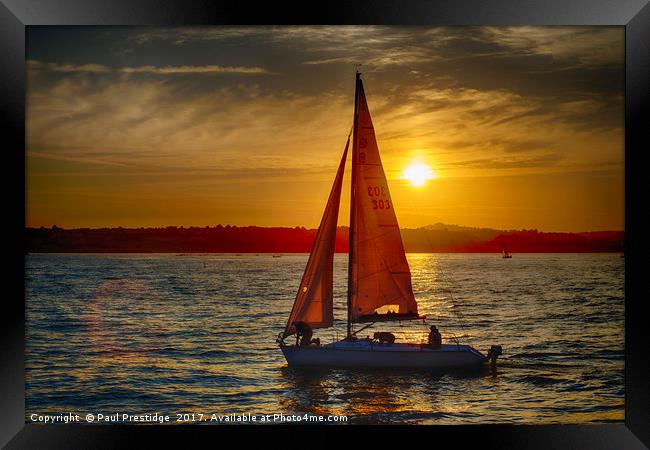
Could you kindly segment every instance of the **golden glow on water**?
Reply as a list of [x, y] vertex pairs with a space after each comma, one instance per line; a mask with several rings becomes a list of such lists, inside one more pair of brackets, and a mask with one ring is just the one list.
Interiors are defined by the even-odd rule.
[[[449, 343], [456, 338], [484, 352], [492, 343], [504, 344], [504, 353], [495, 372], [488, 369], [470, 373], [438, 373], [415, 371], [300, 370], [288, 368], [273, 339], [285, 323], [308, 255], [261, 256], [206, 255], [28, 256], [26, 394], [28, 412], [55, 412], [64, 407], [85, 414], [100, 409], [166, 413], [182, 412], [274, 414], [346, 414], [353, 423], [461, 424], [466, 423], [610, 423], [624, 420], [623, 345], [623, 263], [617, 255], [519, 255], [506, 263], [497, 255], [408, 254], [419, 312], [438, 326]], [[346, 254], [335, 255], [335, 330], [315, 330], [324, 343], [342, 337], [345, 313]], [[394, 331], [400, 341], [421, 342], [426, 339], [426, 326], [417, 322], [376, 326], [374, 330]]]

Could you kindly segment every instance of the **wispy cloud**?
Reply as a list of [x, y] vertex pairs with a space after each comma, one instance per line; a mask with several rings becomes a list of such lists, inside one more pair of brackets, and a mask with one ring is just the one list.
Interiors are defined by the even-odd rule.
[[156, 66], [150, 65], [129, 67], [129, 66], [112, 69], [104, 65], [96, 64], [83, 64], [79, 65], [50, 63], [33, 60], [28, 60], [27, 64], [30, 71], [44, 71], [64, 73], [89, 73], [104, 74], [114, 72], [128, 74], [136, 74], [141, 73], [162, 75], [179, 74], [271, 74], [271, 72], [263, 68], [254, 66], [249, 67], [239, 66], [206, 65], [162, 66]]
[[258, 39], [260, 43], [277, 42], [301, 46], [305, 45], [338, 43], [345, 44], [357, 43], [362, 45], [395, 42], [407, 38], [409, 33], [394, 27], [374, 26], [324, 26], [234, 26], [158, 28], [140, 31], [130, 36], [129, 41], [138, 44], [147, 44], [157, 42], [166, 42], [180, 46], [200, 42], [216, 42], [229, 40]]
[[[246, 39], [255, 41], [261, 44], [276, 44], [298, 49], [306, 55], [305, 64], [363, 63], [370, 68], [403, 64], [423, 64], [441, 59], [454, 60], [469, 58], [489, 58], [511, 56], [516, 52], [522, 55], [543, 55], [558, 59], [572, 60], [573, 65], [553, 67], [553, 70], [565, 70], [569, 67], [620, 64], [622, 60], [622, 27], [543, 27], [523, 26], [501, 27], [420, 27], [370, 26], [273, 26], [225, 27], [206, 27], [151, 29], [136, 33], [129, 37], [129, 42], [140, 45], [164, 42], [176, 46], [185, 46], [200, 42], [221, 42]], [[477, 45], [488, 46], [481, 51], [477, 51]]]
[[[110, 81], [62, 79], [45, 90], [34, 89], [29, 92], [28, 144], [31, 149], [52, 148], [63, 143], [83, 156], [85, 163], [110, 164], [114, 161], [126, 164], [158, 164], [163, 167], [185, 165], [187, 151], [193, 155], [187, 161], [195, 167], [237, 168], [242, 162], [246, 168], [270, 167], [279, 161], [286, 167], [297, 164], [306, 168], [311, 164], [301, 156], [306, 147], [313, 154], [336, 154], [349, 127], [350, 99], [343, 93], [299, 93], [282, 90], [270, 90], [259, 84], [244, 83], [189, 93], [182, 85], [163, 80], [120, 77]], [[603, 143], [615, 143], [622, 124], [611, 123], [608, 130], [589, 125], [589, 117], [604, 108], [602, 100], [591, 98], [561, 101], [553, 97], [526, 96], [504, 89], [481, 90], [459, 86], [439, 87], [439, 80], [424, 80], [417, 84], [401, 83], [383, 91], [370, 83], [369, 99], [384, 154], [387, 158], [409, 158], [412, 151], [434, 157], [448, 172], [487, 169], [512, 169], [545, 170], [551, 165], [560, 171], [566, 161], [576, 164], [596, 164], [612, 156]], [[193, 67], [167, 66], [168, 73], [192, 73]], [[54, 148], [45, 157], [74, 157]], [[98, 151], [120, 155], [119, 159], [98, 158]], [[492, 153], [490, 160], [475, 156], [486, 152]], [[139, 74], [160, 69], [145, 66]], [[567, 142], [571, 143], [572, 152], [563, 152]]]
[[[341, 95], [324, 94], [300, 95], [290, 92], [264, 90], [251, 84], [231, 85], [207, 91], [188, 92], [182, 83], [178, 84], [156, 79], [145, 79], [138, 77], [120, 77], [107, 83], [103, 80], [76, 80], [62, 79], [45, 89], [31, 88], [28, 97], [29, 114], [27, 128], [27, 147], [35, 150], [48, 149], [48, 153], [31, 153], [35, 156], [73, 160], [77, 154], [87, 163], [107, 164], [116, 161], [123, 164], [144, 165], [237, 168], [271, 167], [281, 163], [286, 167], [297, 165], [304, 168], [322, 164], [321, 160], [305, 161], [301, 153], [292, 150], [309, 147], [312, 152], [334, 155], [329, 161], [333, 167], [348, 128], [349, 99]], [[110, 152], [114, 157], [109, 160], [101, 155]]]
[[[497, 199], [501, 208], [514, 196], [519, 208], [548, 187], [529, 180], [553, 174], [565, 186], [536, 204], [564, 205], [571, 214], [583, 216], [596, 210], [592, 198], [614, 196], [623, 170], [623, 36], [619, 29], [568, 27], [452, 28], [356, 26], [350, 27], [315, 26], [311, 27], [218, 27], [103, 30], [97, 39], [79, 39], [79, 47], [61, 53], [59, 44], [42, 52], [30, 52], [26, 127], [30, 212], [64, 217], [62, 210], [101, 224], [97, 214], [104, 210], [137, 221], [143, 204], [157, 203], [160, 207], [140, 216], [157, 224], [164, 217], [189, 223], [211, 217], [216, 224], [237, 216], [241, 222], [269, 224], [270, 217], [283, 224], [317, 224], [352, 120], [353, 64], [362, 63], [366, 92], [387, 174], [397, 199], [415, 202], [413, 190], [397, 181], [404, 167], [418, 158], [429, 164], [438, 176], [416, 209], [431, 203], [450, 210], [469, 201], [480, 204]], [[113, 202], [110, 206], [89, 202], [78, 208], [71, 192], [88, 196], [100, 193]], [[590, 171], [607, 172], [611, 184], [563, 175]], [[499, 184], [518, 177], [528, 186]], [[184, 210], [167, 217], [170, 205]], [[575, 202], [570, 205], [564, 195], [573, 195]], [[539, 219], [559, 216], [545, 212]]]
[[591, 66], [621, 64], [623, 60], [623, 27], [546, 27], [518, 26], [516, 27], [489, 27], [485, 28], [486, 37], [491, 40], [512, 50], [529, 54], [539, 54], [561, 59], [573, 59], [578, 66]]
[[402, 27], [366, 26], [258, 26], [254, 27], [237, 27], [181, 28], [144, 31], [131, 37], [129, 41], [139, 44], [150, 44], [154, 42], [166, 42], [178, 47], [200, 42], [221, 42], [238, 39], [248, 39], [266, 45], [274, 45], [293, 49], [305, 55], [304, 65], [317, 65], [337, 63], [352, 64], [362, 63], [368, 69], [374, 69], [378, 67], [430, 62], [439, 58], [432, 50], [446, 43], [446, 38], [429, 36], [425, 41], [427, 45], [422, 45], [422, 39], [418, 33], [426, 29], [421, 27], [415, 33]]
[[[327, 58], [305, 60], [302, 64], [309, 65], [320, 65], [336, 63], [341, 63], [350, 65], [363, 63], [362, 65], [365, 71], [368, 69], [384, 68], [390, 66], [402, 66], [406, 65], [430, 63], [442, 59], [440, 56], [436, 55], [430, 50], [418, 48], [397, 48], [385, 49], [378, 48], [374, 49], [365, 49], [361, 55], [357, 52], [350, 51], [351, 55]], [[340, 48], [335, 51], [340, 53]]]
[[111, 158], [103, 158], [80, 155], [72, 155], [60, 154], [44, 151], [27, 150], [27, 155], [32, 158], [39, 158], [53, 160], [95, 165], [101, 165], [123, 167], [127, 166], [127, 164], [114, 160]]
[[80, 65], [66, 64], [50, 63], [33, 60], [27, 60], [27, 66], [30, 71], [46, 71], [64, 73], [106, 73], [111, 72], [110, 68], [104, 65], [98, 64], [84, 64]]
[[119, 69], [120, 72], [129, 74], [134, 73], [143, 73], [160, 74], [164, 75], [169, 74], [270, 74], [271, 72], [259, 67], [235, 67], [214, 65], [198, 66], [171, 66], [157, 67], [149, 65], [148, 66], [130, 67], [123, 67]]
[[563, 158], [562, 155], [556, 152], [552, 152], [530, 157], [526, 157], [504, 158], [500, 157], [494, 158], [483, 158], [459, 161], [448, 163], [447, 166], [453, 167], [458, 166], [485, 169], [506, 169], [535, 168], [555, 166], [559, 164]]

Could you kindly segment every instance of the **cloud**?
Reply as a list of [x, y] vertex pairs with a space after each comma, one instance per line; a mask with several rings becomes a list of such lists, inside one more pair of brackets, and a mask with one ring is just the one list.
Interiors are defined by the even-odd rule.
[[[398, 66], [427, 63], [433, 62], [442, 58], [425, 49], [419, 48], [391, 48], [385, 49], [377, 48], [375, 49], [366, 49], [361, 56], [358, 52], [351, 52], [351, 55], [330, 58], [314, 59], [307, 60], [302, 63], [306, 65], [343, 64], [351, 65], [363, 63], [361, 68], [367, 72], [367, 68], [375, 69], [379, 67]], [[340, 52], [340, 48], [335, 51]]]
[[260, 67], [234, 67], [214, 65], [196, 66], [171, 66], [157, 67], [149, 65], [148, 66], [130, 67], [123, 67], [119, 69], [120, 72], [129, 74], [136, 73], [141, 73], [160, 74], [164, 75], [171, 74], [270, 74], [270, 72]]
[[[335, 154], [350, 125], [351, 93], [343, 89], [336, 67], [320, 67], [348, 64], [363, 56], [367, 81], [366, 90], [384, 155], [389, 158], [405, 158], [414, 152], [428, 155], [452, 170], [478, 169], [481, 165], [478, 153], [489, 152], [499, 164], [483, 168], [533, 168], [536, 160], [541, 170], [548, 166], [543, 155], [566, 153], [568, 157], [554, 165], [560, 169], [566, 160], [577, 164], [590, 148], [612, 148], [622, 131], [622, 99], [579, 90], [556, 92], [553, 76], [527, 74], [532, 59], [536, 66], [549, 55], [566, 61], [563, 66], [573, 66], [582, 58], [592, 64], [595, 50], [589, 47], [588, 36], [595, 36], [598, 44], [614, 49], [621, 40], [616, 29], [547, 27], [479, 27], [447, 28], [358, 26], [346, 27], [319, 26], [315, 27], [221, 27], [140, 30], [129, 39], [134, 46], [165, 42], [181, 47], [194, 43], [230, 40], [242, 49], [236, 64], [163, 65], [174, 58], [139, 66], [127, 64], [113, 69], [99, 64], [70, 65], [30, 61], [30, 66], [46, 72], [66, 71], [75, 77], [53, 77], [45, 83], [30, 83], [29, 97], [28, 140], [31, 149], [71, 157], [82, 151], [101, 164], [96, 152], [113, 151], [118, 161], [127, 164], [156, 164], [179, 167], [188, 151], [194, 166], [224, 164], [228, 167], [267, 167], [272, 164], [311, 166], [301, 154]], [[282, 68], [257, 64], [269, 48], [285, 50]], [[515, 85], [506, 76], [520, 72], [527, 84]], [[606, 159], [607, 150], [592, 151], [594, 164]], [[243, 77], [195, 77], [199, 75], [239, 74]], [[254, 74], [283, 76], [249, 78]], [[468, 73], [475, 74], [476, 80], [462, 77]], [[508, 61], [494, 55], [510, 54]], [[53, 148], [64, 143], [69, 149]], [[166, 75], [188, 75], [180, 79]]]
[[[412, 190], [399, 182], [403, 168], [417, 159], [428, 164], [440, 177], [423, 192], [422, 204], [452, 208], [471, 202], [482, 204], [518, 197], [523, 205], [557, 185], [532, 181], [528, 187], [506, 183], [514, 179], [541, 180], [528, 174], [554, 175], [567, 189], [547, 202], [567, 205], [563, 192], [601, 201], [598, 193], [610, 188], [594, 177], [589, 187], [572, 174], [598, 171], [617, 181], [623, 174], [623, 34], [615, 29], [588, 28], [382, 27], [377, 26], [323, 27], [238, 27], [102, 29], [96, 39], [74, 39], [80, 36], [93, 37], [91, 30], [34, 31], [29, 49], [26, 132], [29, 214], [57, 222], [68, 214], [77, 214], [78, 222], [105, 225], [105, 215], [132, 220], [183, 222], [236, 220], [268, 224], [271, 216], [290, 224], [317, 224], [352, 122], [354, 65], [361, 61], [364, 84], [385, 168], [396, 197], [414, 197]], [[141, 213], [152, 202], [160, 205], [159, 210]], [[169, 215], [168, 208], [187, 208], [182, 214]], [[503, 186], [501, 191], [486, 190], [485, 183]], [[101, 195], [105, 202], [89, 198]]]
[[96, 64], [82, 64], [78, 65], [51, 63], [34, 60], [27, 61], [28, 69], [33, 72], [43, 71], [65, 73], [87, 73], [104, 74], [114, 72], [129, 74], [143, 73], [160, 75], [181, 74], [272, 74], [267, 70], [260, 67], [227, 66], [215, 65], [203, 65], [165, 66], [159, 67], [151, 65], [130, 67], [128, 66], [119, 68], [114, 70], [104, 65]]
[[65, 73], [107, 73], [111, 71], [109, 67], [99, 64], [85, 64], [77, 65], [67, 64], [49, 63], [33, 60], [27, 60], [27, 66], [30, 71], [45, 71]]
[[109, 158], [88, 157], [81, 155], [74, 155], [70, 156], [63, 154], [59, 154], [43, 151], [27, 150], [27, 155], [32, 158], [38, 158], [61, 161], [71, 162], [84, 164], [113, 166], [124, 167], [128, 165], [121, 162], [113, 161]]
[[175, 45], [181, 45], [192, 42], [203, 41], [216, 41], [228, 39], [233, 39], [268, 34], [268, 29], [264, 27], [218, 27], [193, 27], [185, 28], [181, 27], [171, 28], [154, 28], [143, 31], [139, 30], [129, 37], [128, 41], [136, 44], [143, 45], [159, 42], [170, 42]]
[[308, 65], [341, 64], [354, 64], [361, 63], [367, 68], [374, 69], [378, 67], [429, 62], [439, 58], [431, 51], [445, 42], [444, 38], [426, 40], [426, 45], [422, 45], [420, 33], [427, 29], [422, 27], [411, 28], [378, 26], [259, 26], [255, 27], [203, 27], [148, 30], [129, 37], [130, 42], [143, 45], [157, 42], [169, 43], [174, 46], [184, 46], [204, 42], [222, 42], [234, 40], [265, 46], [279, 47], [296, 51], [305, 56], [303, 63]]
[[551, 26], [545, 27], [523, 26], [515, 27], [485, 27], [486, 37], [496, 43], [512, 50], [526, 54], [535, 54], [549, 56], [554, 58], [574, 60], [577, 65], [584, 66], [592, 66], [622, 64], [624, 56], [623, 51], [623, 27], [560, 27]]
[[[32, 156], [75, 162], [122, 165], [133, 167], [188, 168], [252, 169], [302, 167], [305, 175], [319, 174], [314, 168], [335, 167], [347, 133], [350, 104], [349, 99], [342, 96], [324, 93], [301, 95], [286, 91], [269, 91], [248, 83], [197, 91], [187, 91], [184, 84], [154, 78], [118, 77], [110, 80], [82, 80], [62, 79], [43, 89], [33, 84], [28, 94], [27, 144]], [[310, 154], [320, 154], [320, 158], [305, 160], [303, 154], [306, 148]]]
[[447, 165], [451, 167], [456, 166], [484, 169], [508, 169], [531, 168], [535, 168], [555, 166], [563, 159], [560, 153], [553, 152], [531, 157], [499, 158], [482, 158], [452, 162]]
[[293, 26], [203, 27], [156, 29], [139, 31], [128, 38], [129, 42], [142, 45], [156, 43], [169, 43], [175, 46], [186, 46], [199, 42], [217, 42], [234, 41], [287, 47], [303, 52], [305, 56], [304, 64], [355, 64], [360, 62], [371, 68], [401, 64], [421, 64], [442, 59], [453, 60], [468, 58], [489, 58], [512, 56], [514, 52], [524, 55], [542, 55], [565, 61], [571, 65], [555, 67], [551, 70], [565, 70], [569, 67], [620, 64], [623, 58], [623, 27], [579, 27], [545, 26], [481, 27], [355, 26]]
[[148, 44], [158, 42], [166, 42], [179, 46], [200, 42], [214, 42], [230, 40], [257, 40], [263, 42], [273, 42], [286, 44], [311, 46], [315, 44], [327, 45], [331, 43], [349, 44], [353, 42], [364, 45], [371, 44], [379, 44], [398, 41], [408, 37], [409, 33], [405, 30], [395, 27], [373, 26], [234, 26], [187, 27], [149, 29], [145, 31], [138, 31], [129, 37], [129, 41], [138, 44]]
[[560, 103], [558, 106], [559, 110], [565, 113], [570, 114], [582, 115], [594, 113], [600, 111], [605, 105], [603, 101], [588, 98], [588, 99], [568, 101]]
[[[84, 158], [87, 163], [107, 164], [114, 163], [140, 167], [156, 165], [162, 170], [218, 166], [224, 169], [302, 167], [306, 176], [325, 176], [313, 167], [337, 163], [337, 154], [349, 129], [352, 103], [351, 93], [339, 88], [305, 89], [299, 84], [282, 88], [274, 85], [287, 77], [255, 78], [253, 83], [246, 73], [269, 73], [262, 68], [234, 66], [144, 65], [123, 67], [106, 77], [94, 77], [84, 73], [51, 80], [46, 84], [31, 83], [28, 95], [28, 145], [34, 151], [48, 151], [48, 157]], [[607, 103], [602, 98], [575, 93], [571, 98], [553, 96], [552, 88], [546, 95], [531, 95], [504, 88], [473, 88], [458, 82], [454, 77], [441, 71], [434, 77], [417, 72], [405, 74], [377, 73], [367, 77], [366, 88], [383, 155], [396, 167], [417, 152], [445, 167], [446, 174], [515, 169], [546, 170], [549, 166], [560, 171], [565, 164], [597, 164], [610, 159], [623, 125], [611, 119], [603, 126], [594, 121], [595, 115], [607, 113]], [[242, 79], [216, 83], [209, 78], [190, 78], [189, 75], [236, 73], [245, 68]], [[159, 77], [137, 77], [133, 74], [173, 75], [187, 74], [182, 80]], [[543, 159], [558, 154], [567, 156], [560, 160]], [[100, 156], [101, 152], [113, 152], [110, 159]], [[314, 77], [306, 87], [319, 86]], [[492, 163], [481, 157], [490, 153]], [[306, 153], [320, 158], [304, 159]], [[388, 169], [389, 177], [397, 176]]]

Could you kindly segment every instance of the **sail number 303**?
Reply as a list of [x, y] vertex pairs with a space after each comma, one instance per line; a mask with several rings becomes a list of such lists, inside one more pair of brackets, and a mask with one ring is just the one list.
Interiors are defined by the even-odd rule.
[[[370, 197], [386, 197], [385, 187], [381, 186], [368, 186], [367, 192]], [[390, 201], [387, 199], [380, 199], [372, 198], [373, 209], [391, 209]]]

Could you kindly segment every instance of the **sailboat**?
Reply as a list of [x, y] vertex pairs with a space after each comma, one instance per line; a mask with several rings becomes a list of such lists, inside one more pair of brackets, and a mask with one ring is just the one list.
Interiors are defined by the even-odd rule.
[[508, 252], [504, 243], [502, 246], [502, 258], [506, 259], [511, 258], [512, 258], [512, 255], [508, 253]]
[[[357, 333], [377, 323], [400, 321], [425, 320], [418, 312], [418, 305], [413, 292], [410, 272], [392, 200], [380, 156], [360, 73], [357, 70], [352, 135], [352, 160], [347, 299], [347, 336], [341, 340], [321, 345], [319, 339], [311, 339], [313, 329], [333, 327], [333, 264], [337, 222], [344, 172], [350, 141], [349, 135], [294, 303], [284, 331], [279, 334], [277, 342], [289, 366], [353, 367], [358, 368], [450, 368], [476, 366], [488, 362], [494, 364], [501, 351], [501, 346], [491, 346], [487, 356], [469, 345], [436, 343], [432, 345], [419, 343], [395, 342], [395, 336], [387, 332], [374, 333], [378, 340], [356, 338]], [[296, 335], [296, 344], [284, 342], [291, 335]], [[355, 324], [364, 325], [355, 331]]]

